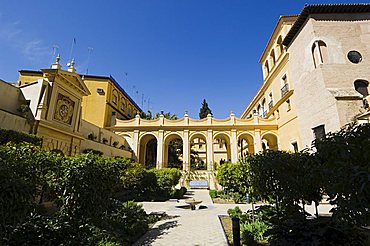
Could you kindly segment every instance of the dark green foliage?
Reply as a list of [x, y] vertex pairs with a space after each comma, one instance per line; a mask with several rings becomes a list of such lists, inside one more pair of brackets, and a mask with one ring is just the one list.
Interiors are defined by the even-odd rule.
[[0, 146], [9, 142], [18, 143], [27, 142], [37, 146], [41, 146], [42, 144], [42, 139], [34, 135], [24, 133], [15, 131], [13, 130], [1, 129], [0, 127]]
[[24, 144], [14, 145], [0, 146], [0, 219], [2, 225], [9, 224], [14, 225], [25, 217], [27, 213], [33, 210], [36, 204], [44, 202], [46, 200], [55, 198], [55, 191], [48, 185], [53, 182], [53, 172], [57, 171], [61, 163], [61, 158], [58, 154], [43, 151], [38, 147], [25, 143]]
[[202, 106], [200, 110], [199, 117], [201, 119], [205, 118], [209, 115], [207, 114], [211, 114], [212, 116], [212, 112], [208, 105], [208, 104], [205, 99], [204, 99], [202, 103]]
[[[248, 182], [245, 187], [253, 196], [257, 196], [276, 205], [263, 210], [259, 209], [255, 211], [255, 216], [246, 216], [247, 225], [242, 227], [250, 234], [259, 236], [266, 226], [255, 222], [261, 221], [272, 228], [266, 232], [270, 235], [269, 241], [271, 245], [368, 245], [370, 241], [370, 232], [362, 226], [370, 225], [370, 155], [368, 150], [370, 146], [370, 125], [350, 125], [335, 133], [329, 133], [324, 137], [314, 142], [315, 151], [311, 152], [290, 153], [278, 151], [274, 152], [269, 151], [252, 156], [247, 157], [243, 162], [247, 168], [240, 170], [237, 166], [220, 169], [220, 180], [226, 188], [238, 189], [238, 172], [245, 172]], [[318, 203], [321, 199], [323, 193], [329, 195], [331, 204], [335, 205], [332, 218], [326, 218], [306, 219], [306, 213], [299, 204], [305, 204], [313, 202]]]
[[222, 185], [224, 189], [228, 192], [236, 192], [240, 194], [241, 196], [245, 195], [248, 191], [250, 184], [249, 186], [248, 171], [248, 166], [244, 163], [240, 162], [242, 163], [231, 164], [233, 163], [226, 163], [222, 165], [218, 168], [217, 175], [217, 179], [220, 185]]
[[211, 198], [216, 198], [217, 196], [217, 190], [209, 190], [209, 194]]
[[329, 133], [323, 138], [315, 142], [318, 157], [322, 163], [324, 188], [326, 192], [329, 196], [332, 204], [337, 205], [332, 216], [339, 222], [360, 225], [370, 225], [370, 208], [369, 210], [370, 199], [370, 124], [362, 125], [351, 125], [335, 133]]
[[[89, 154], [72, 157], [64, 157], [56, 153], [48, 152], [29, 144], [21, 144], [17, 145], [0, 145], [0, 245], [97, 245], [101, 242], [121, 243], [130, 243], [147, 230], [149, 222], [144, 211], [134, 203], [130, 202], [122, 204], [114, 199], [121, 186], [121, 173], [129, 167], [135, 165], [131, 160], [120, 158], [104, 158], [97, 155]], [[173, 184], [174, 180], [172, 176], [168, 183]], [[155, 184], [156, 176], [152, 174]], [[143, 169], [147, 175], [150, 173]]]
[[110, 216], [109, 221], [109, 227], [112, 228], [108, 231], [112, 231], [115, 234], [117, 234], [125, 237], [120, 239], [122, 241], [127, 241], [131, 243], [135, 242], [138, 238], [138, 237], [144, 233], [148, 230], [148, 223], [149, 225], [148, 217], [145, 212], [141, 205], [131, 201], [120, 204]]
[[89, 153], [94, 154], [99, 156], [103, 156], [103, 152], [98, 150], [92, 149], [84, 149], [82, 152], [82, 154], [87, 154]]
[[187, 191], [188, 190], [184, 187], [179, 188], [181, 189], [175, 189], [171, 191], [171, 198], [179, 199], [183, 198]]
[[269, 151], [256, 155], [247, 157], [248, 168], [250, 173], [250, 184], [253, 188], [252, 193], [270, 202], [277, 202], [277, 209], [281, 207], [286, 210], [300, 208], [293, 205], [300, 202], [308, 203], [321, 200], [321, 180], [317, 173], [320, 166], [316, 158], [311, 154], [305, 152], [291, 153], [280, 151]]
[[58, 203], [60, 206], [60, 211], [64, 216], [85, 219], [83, 218], [98, 219], [110, 209], [111, 203], [110, 199], [113, 195], [113, 189], [118, 182], [119, 184], [119, 173], [108, 164], [109, 159], [105, 159], [93, 154], [87, 154], [79, 156], [65, 158], [63, 165], [63, 170], [59, 173], [56, 187], [58, 191]]

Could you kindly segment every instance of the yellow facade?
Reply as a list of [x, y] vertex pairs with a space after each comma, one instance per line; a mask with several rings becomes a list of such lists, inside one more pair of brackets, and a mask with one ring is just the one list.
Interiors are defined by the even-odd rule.
[[294, 91], [294, 86], [291, 80], [289, 60], [289, 54], [282, 43], [286, 35], [297, 18], [296, 16], [281, 16], [263, 53], [260, 60], [262, 67], [264, 81], [253, 99], [242, 114], [241, 118], [248, 118], [253, 116], [253, 113], [257, 113], [261, 118], [275, 118], [278, 126], [279, 144], [279, 149], [289, 150], [293, 151], [302, 149], [299, 134], [299, 124], [297, 120], [297, 115], [295, 105], [296, 101]]
[[82, 118], [100, 127], [108, 127], [115, 124], [115, 119], [132, 119], [138, 113], [143, 112], [140, 108], [112, 77], [84, 75], [83, 77], [86, 85], [92, 93], [84, 99], [82, 107]]
[[[81, 152], [86, 149], [92, 149], [101, 151], [105, 156], [122, 156], [132, 158], [132, 153], [128, 144], [125, 139], [103, 128], [115, 123], [115, 117], [122, 119], [127, 119], [132, 118], [133, 113], [141, 112], [141, 110], [123, 90], [112, 77], [96, 76], [82, 76], [76, 73], [74, 66], [74, 61], [67, 71], [61, 69], [58, 56], [56, 63], [52, 65], [51, 69], [42, 69], [38, 71], [21, 70], [17, 84], [18, 88], [24, 96], [36, 121], [31, 127], [31, 132], [43, 138], [43, 148], [52, 151], [57, 151], [62, 152], [67, 155], [73, 155]], [[127, 110], [127, 107], [118, 108], [119, 102], [123, 102], [132, 110]], [[13, 115], [13, 120], [7, 120], [7, 122], [19, 121], [19, 116]], [[121, 98], [115, 102], [114, 95], [118, 95]], [[3, 126], [3, 127], [12, 129], [12, 127]], [[14, 100], [18, 100], [16, 96]]]

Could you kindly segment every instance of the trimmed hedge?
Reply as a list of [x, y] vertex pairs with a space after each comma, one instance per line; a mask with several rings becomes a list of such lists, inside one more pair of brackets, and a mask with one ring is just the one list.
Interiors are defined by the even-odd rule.
[[16, 143], [27, 142], [33, 144], [37, 146], [41, 146], [42, 144], [42, 138], [40, 138], [34, 135], [20, 132], [17, 131], [4, 129], [0, 128], [0, 145], [7, 144], [5, 143], [11, 142]]

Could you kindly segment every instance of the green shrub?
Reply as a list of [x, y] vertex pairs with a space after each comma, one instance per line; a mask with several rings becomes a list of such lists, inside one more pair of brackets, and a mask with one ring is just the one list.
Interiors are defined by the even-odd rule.
[[1, 129], [0, 127], [0, 145], [2, 145], [8, 143], [8, 142], [19, 143], [25, 142], [30, 143], [37, 146], [41, 146], [42, 144], [42, 139], [34, 135], [24, 133], [15, 131], [13, 130]]
[[243, 195], [247, 193], [249, 187], [247, 166], [243, 163], [235, 163], [237, 164], [230, 163], [226, 163], [222, 165], [221, 165], [219, 169], [217, 171], [217, 176], [216, 176], [219, 183], [223, 188], [225, 190], [228, 192], [237, 192], [241, 195]]
[[148, 223], [149, 225], [148, 217], [145, 212], [141, 205], [131, 201], [120, 204], [110, 217], [109, 224], [115, 234], [121, 235], [121, 240], [126, 240], [131, 243], [134, 242], [143, 234], [148, 230]]
[[99, 156], [103, 156], [103, 152], [98, 150], [92, 149], [84, 149], [82, 152], [82, 154], [90, 154], [88, 153], [94, 154]]
[[336, 206], [333, 210], [333, 218], [340, 223], [348, 223], [354, 225], [370, 225], [370, 154], [369, 150], [370, 146], [370, 124], [356, 125], [352, 124], [335, 133], [329, 133], [323, 139], [316, 140], [315, 145], [320, 163], [322, 163], [320, 176], [323, 182], [324, 189], [330, 198], [332, 204]]
[[181, 187], [180, 189], [176, 189], [172, 190], [171, 194], [171, 198], [179, 199], [184, 198], [182, 197], [186, 194], [187, 190], [185, 187]]
[[40, 148], [26, 143], [16, 145], [10, 144], [4, 146], [0, 146], [0, 217], [1, 225], [14, 224], [21, 220], [30, 212], [34, 209], [36, 204], [55, 198], [55, 192], [50, 184], [54, 183], [53, 174], [60, 168], [62, 159], [59, 155], [41, 150]]
[[254, 222], [248, 223], [244, 223], [240, 225], [242, 240], [246, 241], [247, 240], [247, 236], [246, 233], [248, 233], [252, 236], [253, 236], [254, 241], [267, 242], [269, 238], [264, 236], [268, 229], [270, 229], [269, 225], [261, 221], [256, 221]]
[[155, 192], [156, 198], [160, 200], [165, 200], [171, 197], [171, 194], [175, 187], [178, 183], [181, 177], [181, 173], [178, 169], [174, 168], [164, 168], [162, 169], [153, 169], [149, 170], [149, 173], [151, 173], [155, 174], [157, 185]]
[[87, 218], [98, 219], [111, 207], [111, 198], [113, 195], [113, 189], [119, 181], [119, 174], [107, 163], [107, 159], [91, 154], [77, 156], [65, 158], [62, 171], [59, 175], [57, 183], [58, 195], [58, 203], [61, 208], [61, 213], [68, 217], [79, 218]]
[[217, 197], [217, 190], [209, 190], [209, 194], [212, 199]]

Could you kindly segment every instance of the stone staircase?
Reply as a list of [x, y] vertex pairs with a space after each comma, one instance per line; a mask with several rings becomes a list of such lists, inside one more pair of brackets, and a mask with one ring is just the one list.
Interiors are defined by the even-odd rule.
[[199, 170], [195, 170], [193, 171], [182, 171], [182, 176], [180, 180], [180, 185], [185, 187], [188, 188], [189, 188], [189, 182], [193, 180], [207, 180], [209, 185], [208, 189], [216, 189], [216, 188], [218, 185], [216, 178], [216, 171]]

